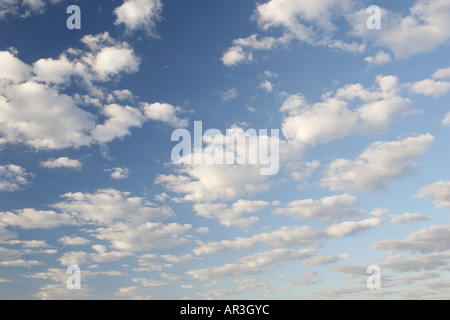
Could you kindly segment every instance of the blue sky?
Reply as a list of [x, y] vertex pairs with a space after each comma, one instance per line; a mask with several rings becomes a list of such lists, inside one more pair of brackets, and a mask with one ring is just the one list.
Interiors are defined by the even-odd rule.
[[[91, 1], [39, 0], [7, 0], [0, 5], [0, 106], [0, 299], [448, 299], [450, 246], [450, 177], [448, 173], [450, 116], [449, 2], [444, 0], [386, 1], [337, 0], [193, 1], [137, 0]], [[172, 131], [183, 127], [193, 133], [195, 121], [203, 121], [203, 129], [215, 128], [225, 133], [229, 128], [280, 129], [280, 171], [275, 176], [261, 176], [259, 165], [176, 165], [171, 161]], [[68, 30], [66, 8], [74, 3], [81, 8], [82, 30]], [[82, 290], [67, 289], [67, 266], [80, 265]], [[366, 287], [368, 265], [381, 267], [381, 289], [372, 291]], [[381, 29], [368, 30], [366, 8], [374, 4], [381, 8]]]

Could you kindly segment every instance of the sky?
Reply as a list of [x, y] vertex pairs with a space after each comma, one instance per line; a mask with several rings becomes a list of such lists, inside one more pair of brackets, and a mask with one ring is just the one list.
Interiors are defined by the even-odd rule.
[[[450, 126], [450, 3], [446, 0], [365, 1], [357, 0], [168, 1], [164, 0], [4, 0], [0, 1], [0, 243], [0, 299], [248, 299], [450, 299], [450, 173], [448, 169]], [[183, 128], [194, 135], [194, 122], [202, 122], [203, 130], [216, 129], [225, 134], [228, 129], [280, 130], [278, 139], [272, 135], [270, 141], [279, 145], [279, 171], [272, 175], [261, 175], [262, 164], [175, 163], [170, 155], [178, 142], [171, 138], [175, 130]], [[66, 284], [69, 265], [80, 267], [81, 289], [70, 290]], [[80, 7], [81, 29], [68, 29], [69, 5]], [[368, 289], [368, 266], [379, 267], [380, 289]], [[369, 28], [374, 11], [366, 11], [371, 4], [380, 7], [380, 28]]]

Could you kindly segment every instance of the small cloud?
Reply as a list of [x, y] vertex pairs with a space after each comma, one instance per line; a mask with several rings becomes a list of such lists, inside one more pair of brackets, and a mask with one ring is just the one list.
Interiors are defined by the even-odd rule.
[[268, 92], [272, 92], [273, 90], [273, 85], [269, 80], [265, 80], [260, 84], [259, 88], [264, 89]]
[[222, 93], [222, 101], [224, 101], [225, 102], [236, 98], [238, 93], [236, 88], [233, 88], [227, 91]]
[[125, 167], [121, 168], [117, 168], [104, 170], [107, 172], [111, 172], [111, 178], [115, 180], [119, 180], [128, 178], [130, 174], [129, 169], [128, 169]]
[[56, 159], [51, 159], [40, 163], [41, 166], [45, 168], [53, 169], [58, 168], [65, 168], [79, 170], [82, 168], [82, 163], [78, 160], [68, 159], [70, 158], [65, 157], [61, 157]]
[[365, 60], [369, 65], [378, 65], [385, 64], [391, 62], [391, 56], [388, 54], [382, 51], [380, 51], [373, 57], [366, 57]]

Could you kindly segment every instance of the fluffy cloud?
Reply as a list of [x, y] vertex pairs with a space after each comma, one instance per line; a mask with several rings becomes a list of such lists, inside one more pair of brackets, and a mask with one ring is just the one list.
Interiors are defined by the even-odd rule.
[[141, 29], [145, 30], [151, 35], [155, 36], [156, 34], [154, 29], [157, 21], [161, 20], [161, 13], [163, 6], [161, 0], [124, 0], [123, 4], [115, 9], [113, 13], [117, 16], [116, 25], [124, 24], [128, 32], [132, 32]]
[[98, 224], [108, 225], [119, 222], [132, 222], [137, 224], [152, 219], [168, 218], [174, 216], [173, 211], [167, 207], [157, 207], [140, 197], [131, 197], [129, 193], [119, 191], [112, 189], [99, 190], [92, 194], [86, 193], [69, 193], [62, 195], [63, 201], [53, 205], [53, 207], [60, 210], [61, 212], [69, 214], [85, 222], [92, 222]]
[[3, 0], [0, 4], [0, 20], [10, 15], [16, 15], [22, 17], [27, 17], [33, 14], [42, 14], [45, 10], [48, 3], [55, 4], [61, 2], [61, 0]]
[[13, 165], [8, 165], [4, 166], [0, 165], [0, 192], [4, 191], [11, 192], [19, 190], [23, 187], [29, 184], [28, 178], [33, 176], [23, 168], [19, 166]]
[[326, 177], [321, 180], [322, 184], [328, 187], [332, 190], [337, 190], [360, 191], [372, 193], [386, 188], [388, 182], [402, 178], [415, 172], [417, 168], [416, 164], [411, 160], [426, 153], [429, 146], [435, 140], [432, 135], [428, 134], [415, 137], [410, 137], [403, 140], [390, 142], [380, 141], [373, 144], [367, 149], [354, 161], [343, 159], [336, 160], [329, 165]]
[[241, 263], [237, 264], [228, 264], [221, 266], [207, 269], [191, 270], [186, 272], [186, 274], [202, 281], [206, 281], [223, 277], [227, 277], [231, 276], [235, 277], [256, 274], [264, 271], [260, 267], [277, 265], [278, 263], [283, 262], [297, 260], [301, 260], [311, 256], [316, 251], [312, 249], [292, 250], [284, 249], [278, 249], [259, 253], [239, 259]]
[[254, 61], [253, 54], [253, 50], [269, 50], [275, 47], [280, 45], [287, 44], [292, 38], [288, 36], [283, 36], [279, 38], [269, 37], [265, 37], [258, 39], [258, 34], [254, 34], [246, 38], [241, 38], [233, 40], [233, 46], [228, 49], [223, 55], [221, 59], [224, 65], [228, 67], [232, 67], [237, 65], [241, 63]]
[[65, 236], [59, 239], [58, 238], [58, 242], [66, 246], [71, 246], [86, 245], [90, 243], [91, 241], [87, 239], [79, 237], [73, 237]]
[[446, 127], [450, 127], [450, 113], [448, 113], [442, 122], [442, 125]]
[[307, 226], [303, 226], [301, 227], [283, 227], [277, 230], [265, 233], [257, 234], [251, 237], [245, 238], [239, 237], [232, 240], [225, 240], [218, 242], [211, 242], [204, 244], [202, 244], [193, 250], [196, 255], [211, 254], [232, 250], [244, 250], [252, 248], [255, 245], [263, 243], [273, 248], [294, 247], [307, 245], [311, 245], [321, 240], [326, 239], [326, 234], [311, 227]]
[[192, 225], [175, 223], [165, 224], [148, 222], [137, 226], [129, 223], [119, 223], [103, 228], [97, 229], [95, 235], [98, 239], [110, 241], [113, 248], [120, 250], [128, 250], [137, 252], [155, 249], [159, 249], [172, 247], [190, 243], [190, 239], [182, 236], [192, 229]]
[[450, 181], [439, 181], [439, 182], [426, 186], [421, 189], [419, 193], [416, 197], [421, 198], [432, 199], [436, 206], [445, 209], [450, 209]]
[[379, 51], [374, 57], [366, 57], [365, 60], [369, 65], [378, 65], [385, 64], [391, 62], [391, 56], [383, 51]]
[[181, 194], [185, 194], [184, 200], [200, 202], [213, 201], [220, 198], [227, 200], [234, 199], [240, 195], [247, 194], [254, 194], [267, 190], [271, 187], [267, 181], [267, 177], [260, 174], [260, 170], [257, 166], [245, 165], [236, 166], [214, 165], [189, 165], [179, 170], [180, 175], [159, 175], [155, 181], [158, 184], [162, 184], [168, 189], [173, 192]]
[[414, 93], [424, 94], [425, 95], [433, 97], [438, 97], [450, 91], [450, 82], [444, 81], [437, 81], [433, 79], [426, 79], [424, 80], [410, 84], [410, 91]]
[[178, 115], [181, 111], [181, 107], [175, 107], [169, 104], [165, 103], [157, 103], [149, 104], [145, 103], [142, 107], [147, 118], [156, 121], [160, 121], [168, 124], [176, 128], [184, 128], [188, 126], [188, 120], [184, 119], [180, 119]]
[[46, 160], [48, 161], [41, 162], [41, 166], [43, 167], [52, 169], [57, 168], [61, 168], [78, 169], [78, 170], [82, 168], [82, 163], [78, 160], [68, 159], [70, 158], [64, 157], [59, 157], [61, 158]]
[[420, 221], [429, 220], [429, 218], [419, 214], [415, 213], [404, 213], [406, 214], [398, 215], [391, 215], [391, 222], [395, 224], [404, 224], [412, 222]]
[[[392, 121], [403, 117], [413, 112], [411, 101], [400, 96], [400, 88], [398, 78], [393, 76], [377, 76], [376, 81], [377, 87], [370, 89], [366, 89], [360, 84], [348, 85], [338, 90], [334, 95], [328, 94], [323, 96], [321, 102], [310, 105], [301, 94], [294, 95], [287, 98], [280, 110], [288, 114], [282, 125], [282, 130], [285, 137], [305, 144], [327, 143], [354, 134], [382, 133], [387, 131]], [[354, 107], [350, 105], [361, 102]]]
[[320, 265], [331, 264], [337, 262], [342, 259], [348, 259], [350, 255], [347, 253], [345, 253], [339, 256], [321, 256], [313, 257], [309, 259], [302, 262], [303, 264], [308, 265]]
[[327, 232], [331, 237], [336, 238], [340, 238], [353, 235], [357, 233], [361, 232], [377, 227], [383, 223], [383, 218], [378, 217], [368, 219], [359, 221], [349, 221], [333, 225], [327, 228]]
[[17, 227], [24, 229], [50, 229], [66, 225], [73, 225], [77, 224], [75, 220], [69, 214], [65, 213], [61, 214], [54, 211], [40, 211], [33, 209], [25, 209], [21, 210], [18, 210], [14, 212], [0, 212], [0, 222], [6, 226]]
[[227, 207], [227, 205], [222, 203], [203, 203], [194, 205], [194, 209], [199, 216], [207, 218], [216, 218], [223, 225], [228, 227], [232, 226], [247, 227], [259, 220], [257, 217], [246, 217], [245, 214], [258, 212], [264, 209], [270, 205], [270, 203], [265, 201], [249, 201], [241, 199], [233, 204], [231, 207]]
[[130, 173], [128, 169], [126, 168], [113, 168], [115, 169], [108, 170], [106, 171], [111, 171], [111, 178], [116, 180], [125, 179], [129, 177]]
[[355, 197], [347, 194], [344, 195], [327, 197], [314, 201], [313, 199], [300, 200], [289, 203], [286, 208], [279, 208], [274, 211], [275, 214], [281, 214], [290, 216], [297, 219], [319, 219], [323, 220], [327, 223], [329, 223], [343, 219], [347, 217], [356, 217], [364, 213], [356, 208], [355, 207], [359, 200]]
[[390, 253], [394, 253], [400, 251], [417, 251], [424, 254], [428, 253], [439, 252], [450, 250], [450, 226], [432, 226], [413, 233], [406, 237], [405, 240], [397, 240], [395, 239], [380, 241], [373, 244], [371, 248], [378, 249], [383, 249]]
[[419, 0], [409, 9], [409, 14], [405, 16], [388, 10], [382, 10], [382, 28], [376, 32], [360, 27], [366, 25], [367, 15], [365, 8], [355, 13], [350, 13], [345, 16], [353, 27], [353, 34], [359, 36], [364, 40], [390, 49], [394, 53], [397, 58], [406, 58], [418, 54], [433, 50], [438, 47], [447, 43], [450, 38], [450, 23], [447, 18], [450, 13], [450, 5], [448, 1], [444, 0], [428, 1], [430, 0]]

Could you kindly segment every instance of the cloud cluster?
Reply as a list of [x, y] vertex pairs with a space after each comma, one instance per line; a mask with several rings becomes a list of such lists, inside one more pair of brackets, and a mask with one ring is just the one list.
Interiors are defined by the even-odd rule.
[[11, 192], [19, 190], [30, 183], [28, 179], [33, 176], [23, 168], [19, 166], [15, 165], [5, 165], [7, 166], [0, 165], [0, 192], [6, 191]]

